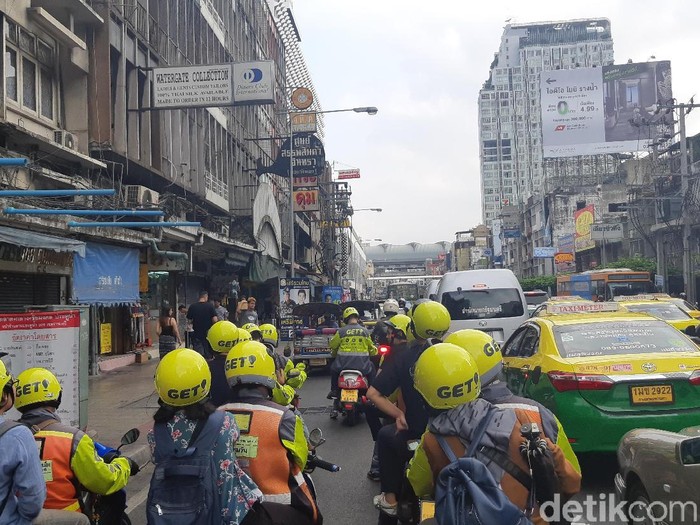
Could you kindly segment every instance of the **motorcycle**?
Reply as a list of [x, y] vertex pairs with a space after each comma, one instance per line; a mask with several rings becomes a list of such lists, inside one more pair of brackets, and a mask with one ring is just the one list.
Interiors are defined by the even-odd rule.
[[[83, 498], [83, 513], [87, 515], [93, 525], [131, 525], [131, 521], [126, 513], [126, 490], [122, 489], [110, 495], [102, 495], [86, 492]], [[124, 434], [120, 441], [120, 445], [115, 449], [97, 442], [95, 442], [95, 448], [98, 455], [107, 463], [120, 456], [120, 450], [123, 446], [135, 443], [141, 434], [137, 428], [133, 428]]]
[[331, 472], [339, 472], [342, 468], [335, 464], [326, 461], [317, 455], [316, 449], [327, 441], [323, 436], [321, 429], [315, 428], [309, 433], [308, 442], [310, 446], [306, 466], [303, 475], [314, 499], [317, 500], [316, 490], [310, 474], [317, 468]]
[[339, 397], [334, 400], [334, 408], [338, 413], [342, 413], [345, 418], [345, 422], [350, 426], [354, 426], [358, 420], [360, 411], [369, 403], [366, 396], [369, 385], [366, 376], [361, 372], [357, 370], [342, 370], [339, 375], [338, 382], [338, 386], [340, 393]]

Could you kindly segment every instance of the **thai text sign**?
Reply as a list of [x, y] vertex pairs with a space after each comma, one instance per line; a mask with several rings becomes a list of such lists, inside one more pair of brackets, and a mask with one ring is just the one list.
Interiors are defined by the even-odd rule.
[[317, 117], [315, 112], [305, 112], [301, 113], [291, 113], [290, 115], [292, 134], [302, 133], [316, 133], [317, 129]]
[[342, 170], [338, 172], [338, 180], [357, 179], [361, 178], [360, 177], [360, 170], [358, 169], [354, 169], [350, 170]]
[[279, 311], [280, 321], [280, 341], [293, 341], [295, 330], [302, 327], [302, 319], [294, 317], [292, 313], [294, 307], [299, 304], [305, 304], [309, 302], [310, 294], [310, 281], [306, 278], [280, 278], [280, 307]]
[[612, 224], [600, 223], [595, 223], [591, 225], [591, 239], [595, 241], [610, 240], [620, 240], [624, 238], [623, 224], [619, 223]]
[[310, 176], [298, 177], [295, 175], [293, 179], [293, 188], [313, 188], [319, 186], [319, 178], [315, 176]]
[[320, 211], [320, 205], [318, 195], [318, 190], [300, 190], [293, 192], [294, 208], [294, 212], [301, 212]]
[[556, 249], [553, 247], [535, 247], [533, 251], [534, 258], [553, 258], [555, 255]]
[[576, 253], [595, 248], [595, 241], [592, 240], [591, 235], [591, 226], [594, 221], [594, 205], [589, 205], [575, 212], [574, 216], [575, 228], [574, 242]]

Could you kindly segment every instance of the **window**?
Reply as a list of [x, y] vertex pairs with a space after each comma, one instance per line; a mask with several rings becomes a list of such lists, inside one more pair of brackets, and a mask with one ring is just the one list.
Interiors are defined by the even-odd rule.
[[49, 44], [39, 39], [29, 32], [19, 27], [13, 22], [8, 20], [8, 29], [5, 58], [6, 93], [8, 100], [13, 101], [30, 111], [45, 119], [54, 121], [56, 116], [55, 108], [57, 88], [55, 70], [55, 49]]

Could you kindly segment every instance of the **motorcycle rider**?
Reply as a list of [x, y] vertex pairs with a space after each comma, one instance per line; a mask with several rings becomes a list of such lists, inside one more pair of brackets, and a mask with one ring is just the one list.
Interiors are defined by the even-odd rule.
[[[498, 407], [479, 397], [481, 386], [477, 365], [466, 350], [450, 343], [439, 343], [425, 350], [416, 363], [414, 374], [415, 386], [429, 408], [433, 417], [410, 464], [408, 478], [418, 498], [431, 498], [434, 494], [435, 478], [449, 462], [435, 435], [443, 436], [458, 459], [465, 453], [464, 443], [470, 443], [478, 422], [491, 410], [496, 411], [487, 428], [482, 442], [491, 449], [495, 449], [496, 454], [477, 453], [477, 459], [481, 459], [511, 502], [524, 511], [533, 510], [532, 520], [536, 524], [545, 522], [536, 505], [530, 510], [529, 491], [519, 480], [523, 474], [526, 481], [529, 476], [530, 466], [519, 450], [525, 439], [521, 434], [521, 425], [536, 423], [543, 429], [542, 420], [530, 411], [524, 410], [516, 405]], [[549, 439], [545, 430], [544, 439], [553, 459], [553, 469], [556, 474], [555, 492], [561, 493], [564, 502], [580, 490], [581, 476], [566, 459], [560, 448]], [[446, 389], [450, 392], [449, 396], [444, 395]], [[509, 462], [498, 456], [508, 457]]]
[[303, 363], [299, 363], [295, 366], [292, 360], [278, 353], [276, 350], [279, 340], [277, 329], [274, 324], [264, 324], [259, 327], [262, 337], [262, 341], [271, 356], [275, 361], [276, 370], [282, 371], [282, 382], [278, 377], [278, 382], [289, 386], [295, 389], [300, 389], [307, 379], [306, 368]]
[[[148, 441], [153, 459], [156, 466], [162, 457], [176, 450], [189, 448], [192, 444], [192, 438], [212, 432], [218, 434], [211, 451], [214, 461], [219, 467], [215, 472], [220, 514], [219, 523], [237, 523], [241, 525], [269, 523], [261, 518], [264, 513], [260, 507], [262, 494], [250, 477], [242, 471], [237, 460], [236, 450], [241, 437], [234, 417], [226, 413], [219, 419], [216, 408], [209, 400], [211, 377], [207, 362], [200, 354], [190, 349], [176, 349], [165, 356], [156, 369], [154, 380], [155, 388], [159, 398], [160, 407], [153, 416], [155, 429], [160, 425], [165, 426], [170, 442], [163, 444], [160, 439], [156, 440], [155, 430], [149, 432]], [[178, 395], [187, 391], [187, 396]], [[163, 451], [158, 447], [167, 447]]]
[[465, 329], [453, 333], [446, 337], [444, 342], [455, 344], [468, 352], [476, 364], [481, 381], [481, 397], [491, 403], [500, 407], [517, 406], [524, 410], [533, 412], [533, 417], [541, 417], [545, 434], [560, 447], [565, 457], [572, 465], [577, 472], [581, 472], [579, 463], [561, 423], [551, 411], [536, 401], [513, 394], [508, 387], [500, 378], [503, 367], [502, 355], [500, 348], [490, 335], [479, 330]]
[[0, 499], [0, 523], [12, 525], [29, 525], [39, 515], [46, 496], [46, 485], [43, 475], [37, 447], [30, 431], [22, 425], [16, 425], [5, 418], [5, 413], [12, 408], [15, 398], [15, 381], [7, 369], [5, 364], [0, 358], [0, 426], [5, 432], [0, 438]]
[[33, 433], [39, 449], [43, 472], [47, 487], [47, 497], [43, 508], [68, 511], [81, 512], [78, 485], [95, 494], [109, 495], [125, 487], [132, 473], [138, 473], [139, 466], [127, 457], [116, 457], [109, 464], [97, 455], [93, 440], [81, 430], [62, 423], [56, 412], [61, 403], [62, 387], [53, 373], [43, 368], [30, 368], [17, 375], [16, 398], [15, 406], [22, 415], [19, 422], [27, 426]]
[[291, 410], [272, 401], [272, 392], [277, 383], [274, 361], [262, 343], [251, 341], [238, 345], [229, 353], [226, 363], [226, 375], [232, 391], [231, 402], [219, 408], [233, 413], [242, 433], [236, 448], [241, 467], [246, 471], [264, 494], [265, 506], [276, 523], [320, 525], [322, 520], [313, 495], [302, 474], [308, 458], [308, 445], [304, 432], [302, 419]]
[[253, 341], [262, 341], [263, 336], [261, 330], [256, 323], [247, 323], [242, 326], [243, 330], [247, 331], [250, 335]]
[[[331, 399], [338, 397], [338, 380], [341, 371], [347, 369], [361, 371], [371, 384], [375, 371], [374, 366], [369, 357], [377, 355], [377, 350], [372, 341], [368, 330], [359, 324], [360, 317], [358, 311], [353, 307], [347, 307], [342, 314], [345, 325], [336, 332], [329, 343], [334, 360], [331, 366], [331, 390], [327, 397]], [[335, 406], [331, 413], [331, 418], [337, 417], [338, 413]]]
[[394, 299], [388, 299], [382, 304], [382, 309], [384, 313], [384, 317], [378, 321], [372, 331], [372, 339], [375, 344], [388, 344], [388, 338], [389, 330], [386, 322], [399, 313], [399, 307], [398, 302]]
[[229, 401], [230, 391], [225, 374], [225, 363], [228, 352], [238, 343], [239, 335], [241, 329], [237, 328], [235, 324], [229, 321], [218, 321], [209, 330], [207, 334], [207, 339], [214, 353], [213, 359], [208, 361], [208, 366], [211, 373], [211, 381], [210, 400], [213, 405], [217, 407], [224, 404]]
[[[368, 391], [367, 396], [381, 411], [395, 420], [395, 424], [384, 426], [379, 432], [377, 438], [379, 457], [381, 494], [374, 498], [375, 505], [382, 512], [391, 516], [396, 516], [397, 495], [400, 491], [406, 462], [410, 459], [411, 454], [408, 450], [407, 441], [419, 439], [427, 425], [429, 416], [422, 398], [414, 386], [412, 376], [415, 363], [426, 348], [433, 344], [433, 338], [441, 338], [450, 327], [451, 318], [445, 306], [435, 301], [425, 300], [414, 305], [410, 312], [411, 321], [407, 336], [414, 339], [403, 351], [395, 353], [390, 362], [386, 363]], [[389, 397], [399, 388], [405, 405], [403, 409], [395, 404]]]
[[[402, 314], [398, 314], [385, 321], [387, 332], [386, 342], [391, 346], [388, 354], [381, 357], [377, 374], [379, 375], [385, 363], [391, 362], [392, 356], [395, 352], [400, 352], [404, 350], [407, 345], [407, 334], [411, 319], [407, 316]], [[380, 419], [380, 412], [376, 407], [372, 406], [366, 410], [367, 421], [371, 431], [374, 444], [373, 454], [370, 469], [367, 474], [368, 479], [375, 481], [380, 481], [378, 444], [377, 438], [382, 426]]]

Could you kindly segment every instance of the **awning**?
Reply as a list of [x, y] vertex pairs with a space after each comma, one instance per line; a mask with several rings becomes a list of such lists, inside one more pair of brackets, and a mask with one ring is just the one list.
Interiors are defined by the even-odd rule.
[[3, 242], [20, 246], [32, 248], [39, 248], [48, 249], [59, 252], [74, 252], [84, 258], [86, 254], [86, 243], [84, 242], [37, 233], [26, 230], [17, 229], [6, 227], [0, 227], [0, 242]]
[[276, 260], [268, 255], [256, 254], [253, 255], [250, 261], [248, 276], [248, 279], [253, 282], [259, 283], [263, 283], [272, 278], [284, 277], [286, 273], [285, 267]]

